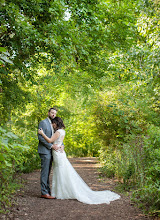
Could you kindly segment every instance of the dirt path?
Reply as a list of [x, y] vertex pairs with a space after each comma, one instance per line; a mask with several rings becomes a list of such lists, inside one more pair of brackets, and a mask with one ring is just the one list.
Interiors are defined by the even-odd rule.
[[[16, 200], [17, 204], [13, 208], [11, 212], [8, 217], [4, 217], [1, 219], [26, 220], [142, 220], [146, 219], [151, 220], [152, 218], [143, 215], [141, 211], [130, 204], [130, 200], [128, 197], [121, 195], [121, 199], [114, 201], [109, 205], [105, 204], [99, 205], [89, 205], [81, 203], [75, 200], [49, 200], [40, 198], [40, 186], [39, 182], [40, 174], [39, 170], [29, 174], [23, 174], [23, 179], [24, 177], [26, 183], [24, 187], [23, 191], [18, 192], [16, 196]], [[87, 184], [94, 190], [110, 190], [114, 191], [114, 189], [116, 182], [110, 179], [98, 179], [98, 174], [97, 169], [98, 165], [95, 158], [71, 158], [70, 161], [74, 167]]]

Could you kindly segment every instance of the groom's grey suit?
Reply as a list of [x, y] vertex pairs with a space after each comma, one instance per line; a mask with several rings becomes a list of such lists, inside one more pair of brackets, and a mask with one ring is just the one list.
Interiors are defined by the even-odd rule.
[[[40, 156], [41, 160], [41, 194], [43, 195], [50, 194], [49, 177], [50, 172], [52, 164], [52, 151], [51, 149], [52, 143], [48, 143], [42, 136], [43, 135], [38, 134], [39, 143], [38, 146], [38, 152]], [[38, 128], [42, 128], [44, 132], [49, 138], [51, 137], [53, 132], [49, 118], [45, 118], [47, 119], [42, 120], [39, 124]]]

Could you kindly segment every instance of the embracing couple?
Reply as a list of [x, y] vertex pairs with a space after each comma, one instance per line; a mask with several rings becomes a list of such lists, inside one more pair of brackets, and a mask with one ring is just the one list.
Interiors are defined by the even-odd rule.
[[[65, 136], [65, 126], [62, 119], [60, 117], [56, 117], [57, 109], [51, 107], [48, 112], [48, 117], [39, 123], [38, 136], [39, 141], [38, 150], [41, 160], [41, 197], [48, 199], [76, 199], [81, 202], [88, 204], [100, 204], [104, 203], [108, 204], [112, 201], [119, 199], [121, 197], [115, 193], [108, 190], [102, 191], [92, 191], [89, 187], [78, 174], [72, 166], [66, 156], [64, 149], [63, 141]], [[49, 177], [52, 165], [53, 161], [53, 168], [52, 187], [50, 191]]]

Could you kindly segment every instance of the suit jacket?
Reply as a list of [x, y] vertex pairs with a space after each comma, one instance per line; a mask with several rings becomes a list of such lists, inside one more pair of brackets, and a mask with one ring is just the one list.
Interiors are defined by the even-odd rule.
[[[39, 143], [38, 146], [38, 153], [43, 154], [51, 154], [51, 149], [52, 143], [48, 143], [42, 136], [43, 135], [38, 134]], [[50, 138], [52, 135], [52, 130], [51, 125], [47, 117], [46, 119], [42, 120], [39, 124], [38, 128], [42, 128], [45, 134]]]

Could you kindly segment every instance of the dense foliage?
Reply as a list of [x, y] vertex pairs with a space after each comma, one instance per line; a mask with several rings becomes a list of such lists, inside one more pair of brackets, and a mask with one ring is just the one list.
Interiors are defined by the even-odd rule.
[[5, 196], [17, 172], [28, 172], [39, 167], [39, 157], [37, 153], [37, 128], [39, 121], [46, 117], [49, 107], [57, 106], [59, 110], [58, 115], [64, 119], [67, 134], [64, 143], [68, 156], [99, 156], [100, 160], [103, 165], [101, 172], [109, 177], [115, 177], [119, 179], [124, 189], [133, 191], [132, 196], [133, 200], [150, 213], [157, 214], [160, 206], [160, 182], [159, 178], [160, 172], [160, 136], [159, 119], [160, 108], [159, 91], [160, 87], [159, 58], [160, 51], [159, 32], [159, 0], [136, 0], [132, 1], [122, 0], [50, 0], [13, 0], [1, 1], [1, 24], [0, 65], [1, 69], [0, 84], [0, 131], [1, 135], [0, 142], [0, 166], [1, 188], [1, 200], [5, 201]]

